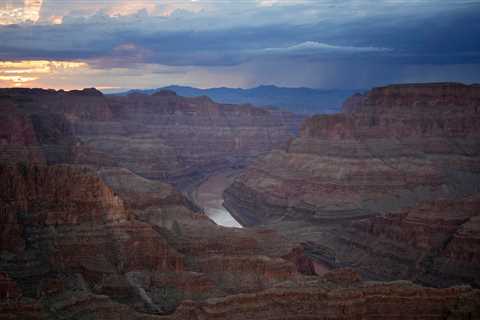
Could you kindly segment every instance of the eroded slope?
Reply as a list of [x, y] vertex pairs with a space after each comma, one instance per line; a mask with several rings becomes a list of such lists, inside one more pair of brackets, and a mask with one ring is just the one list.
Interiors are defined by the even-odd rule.
[[274, 151], [258, 160], [245, 171], [225, 193], [226, 205], [239, 221], [247, 225], [265, 224], [276, 228], [295, 241], [306, 242], [313, 255], [332, 267], [346, 265], [354, 267], [366, 276], [376, 279], [413, 279], [419, 282], [442, 286], [457, 283], [479, 284], [478, 272], [480, 251], [477, 220], [480, 213], [478, 200], [480, 181], [480, 87], [455, 84], [433, 84], [429, 85], [400, 85], [374, 89], [364, 96], [355, 96], [346, 103], [346, 113], [326, 116], [315, 116], [305, 121], [300, 136], [290, 143], [287, 151]]

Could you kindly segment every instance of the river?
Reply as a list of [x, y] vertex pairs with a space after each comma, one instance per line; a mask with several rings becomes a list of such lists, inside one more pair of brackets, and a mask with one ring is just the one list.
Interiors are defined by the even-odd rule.
[[242, 228], [242, 227], [223, 206], [223, 192], [233, 181], [238, 172], [239, 171], [228, 171], [217, 173], [211, 176], [197, 187], [192, 194], [194, 200], [197, 205], [204, 209], [205, 212], [216, 224], [227, 227], [231, 227]]

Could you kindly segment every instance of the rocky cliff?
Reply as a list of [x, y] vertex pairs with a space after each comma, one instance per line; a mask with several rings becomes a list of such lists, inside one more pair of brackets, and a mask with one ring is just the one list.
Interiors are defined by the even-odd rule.
[[[353, 270], [343, 269], [328, 274], [326, 270], [343, 259], [335, 245], [349, 230], [378, 240], [378, 234], [389, 234], [392, 243], [409, 239], [408, 244], [423, 250], [444, 249], [438, 255], [445, 263], [436, 269], [444, 273], [475, 278], [478, 219], [475, 214], [479, 198], [468, 193], [468, 187], [455, 189], [465, 199], [450, 197], [442, 205], [430, 198], [424, 201], [425, 208], [439, 206], [438, 214], [429, 215], [429, 224], [423, 224], [423, 209], [395, 212], [381, 216], [368, 213], [367, 219], [357, 219], [339, 234], [328, 228], [322, 234], [315, 224], [289, 225], [236, 229], [217, 226], [180, 192], [164, 181], [153, 179], [159, 171], [178, 182], [190, 180], [193, 175], [175, 155], [159, 152], [164, 146], [179, 149], [195, 170], [212, 170], [228, 154], [228, 164], [237, 165], [285, 141], [292, 119], [278, 125], [279, 114], [244, 106], [220, 106], [205, 98], [186, 100], [166, 91], [151, 97], [105, 98], [94, 89], [82, 91], [60, 92], [40, 90], [4, 90], [6, 108], [13, 112], [2, 114], [8, 126], [0, 131], [2, 144], [10, 150], [0, 166], [0, 319], [325, 319], [375, 319], [395, 316], [400, 319], [472, 319], [479, 316], [480, 292], [467, 286], [441, 289], [426, 288], [407, 282], [364, 282]], [[191, 125], [198, 133], [196, 144], [190, 143], [186, 135]], [[363, 243], [349, 236], [350, 244], [342, 247], [346, 257], [350, 247]], [[324, 236], [323, 248], [310, 236], [315, 232]], [[208, 146], [208, 139], [215, 130], [222, 132], [211, 138], [220, 145]], [[210, 153], [201, 154], [197, 143], [212, 149]], [[438, 263], [430, 258], [422, 260], [420, 266]], [[266, 133], [276, 133], [279, 137], [266, 139]], [[312, 220], [324, 221], [330, 219], [324, 215]], [[173, 171], [174, 166], [180, 166], [184, 171]], [[349, 216], [360, 217], [355, 211]]]
[[412, 279], [419, 282], [442, 286], [457, 283], [480, 285], [478, 275], [480, 248], [476, 234], [478, 230], [480, 171], [480, 87], [455, 84], [427, 84], [423, 85], [396, 85], [374, 89], [363, 96], [355, 96], [348, 100], [342, 114], [312, 117], [305, 121], [299, 137], [291, 141], [286, 151], [274, 151], [258, 160], [245, 171], [225, 193], [226, 205], [238, 220], [247, 225], [264, 224], [274, 226], [289, 237], [298, 241], [309, 242], [312, 253], [332, 266], [352, 265], [365, 276], [375, 279]]
[[310, 279], [301, 283], [280, 285], [276, 288], [253, 294], [244, 294], [198, 303], [186, 302], [179, 306], [175, 314], [167, 319], [296, 319], [427, 319], [464, 319], [479, 317], [478, 298], [478, 293], [465, 288], [435, 289], [422, 288], [407, 282], [385, 283], [367, 283], [359, 281], [347, 270], [340, 270], [316, 279]]
[[[36, 89], [3, 89], [1, 102], [3, 126], [0, 133], [2, 150], [0, 173], [1, 189], [0, 269], [8, 280], [8, 287], [18, 287], [26, 301], [25, 308], [32, 308], [32, 316], [88, 317], [98, 313], [110, 318], [121, 317], [129, 318], [136, 313], [171, 313], [182, 299], [198, 299], [266, 289], [277, 283], [299, 275], [297, 261], [302, 261], [302, 272], [308, 269], [308, 260], [300, 251], [272, 232], [239, 230], [233, 232], [215, 225], [192, 203], [165, 181], [183, 182], [193, 180], [219, 167], [243, 165], [257, 155], [284, 145], [298, 126], [299, 119], [290, 114], [275, 110], [264, 110], [249, 106], [219, 105], [207, 98], [185, 99], [165, 90], [152, 96], [134, 95], [123, 98], [107, 98], [93, 88], [68, 92]], [[8, 292], [4, 312], [10, 315], [15, 305]]]
[[35, 314], [52, 317], [61, 315], [66, 318], [90, 317], [97, 312], [112, 318], [124, 311], [126, 319], [137, 313], [162, 314], [171, 313], [183, 299], [202, 300], [206, 298], [264, 290], [284, 281], [301, 276], [295, 261], [305, 257], [301, 253], [292, 254], [296, 249], [272, 231], [238, 230], [232, 232], [217, 226], [204, 215], [193, 211], [188, 200], [170, 186], [159, 182], [152, 182], [136, 175], [126, 169], [107, 169], [97, 172], [90, 168], [70, 165], [33, 165], [16, 164], [0, 166], [0, 222], [0, 276], [0, 307], [11, 313], [17, 304]]
[[37, 89], [1, 89], [0, 94], [3, 120], [7, 123], [0, 133], [2, 153], [0, 160], [4, 162], [15, 160], [33, 162], [90, 164], [95, 166], [124, 167], [143, 177], [168, 181], [183, 186], [213, 170], [228, 167], [243, 166], [255, 157], [272, 149], [284, 147], [299, 127], [302, 117], [272, 109], [266, 110], [247, 105], [228, 105], [215, 103], [207, 97], [187, 98], [181, 97], [170, 91], [162, 91], [151, 96], [134, 94], [124, 97], [108, 97], [93, 89], [77, 90], [68, 92]]

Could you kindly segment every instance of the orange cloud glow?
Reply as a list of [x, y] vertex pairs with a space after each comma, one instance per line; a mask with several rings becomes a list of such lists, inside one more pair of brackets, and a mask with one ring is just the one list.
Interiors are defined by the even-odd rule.
[[[77, 11], [82, 12], [87, 16], [99, 11], [103, 12], [110, 16], [126, 16], [134, 14], [142, 10], [146, 10], [151, 15], [169, 16], [176, 10], [185, 10], [194, 12], [198, 12], [208, 7], [215, 7], [213, 3], [205, 3], [195, 0], [122, 0], [94, 1], [86, 0], [80, 1], [74, 0], [69, 6], [67, 0], [63, 0], [67, 3], [56, 6], [49, 5], [48, 0], [0, 0], [0, 25], [20, 24], [28, 22], [37, 23], [62, 24], [65, 16], [72, 12]], [[49, 9], [42, 11], [42, 7]]]
[[120, 3], [112, 7], [108, 10], [108, 14], [112, 16], [126, 15], [130, 15], [144, 9], [148, 11], [146, 12], [153, 13], [156, 9], [157, 5], [151, 0], [139, 0], [133, 1], [129, 0], [129, 1], [120, 2]]
[[40, 80], [46, 76], [52, 76], [57, 74], [61, 74], [69, 70], [80, 69], [89, 67], [86, 63], [82, 62], [58, 61], [38, 60], [29, 60], [25, 61], [0, 61], [0, 86], [5, 87], [36, 86], [36, 80]]
[[43, 0], [24, 0], [22, 5], [16, 1], [6, 0], [4, 3], [0, 4], [0, 25], [15, 24], [29, 21], [34, 23], [38, 21], [40, 17], [40, 11], [42, 7]]
[[53, 24], [62, 24], [63, 22], [63, 17], [61, 16], [54, 16], [50, 17], [49, 21]]

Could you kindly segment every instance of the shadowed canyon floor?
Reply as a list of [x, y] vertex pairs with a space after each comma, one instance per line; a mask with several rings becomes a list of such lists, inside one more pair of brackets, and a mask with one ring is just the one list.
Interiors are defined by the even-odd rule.
[[[350, 102], [352, 114], [313, 117], [305, 122], [300, 137], [291, 140], [303, 118], [287, 113], [250, 106], [220, 105], [207, 98], [183, 98], [165, 90], [154, 96], [105, 97], [93, 89], [72, 92], [16, 89], [0, 90], [0, 300], [0, 319], [318, 319], [480, 319], [480, 291], [476, 289], [479, 256], [477, 179], [474, 173], [478, 171], [478, 89], [449, 85], [439, 94], [436, 89], [385, 88]], [[446, 101], [457, 113], [439, 112], [432, 123], [415, 110], [426, 101], [436, 108]], [[229, 211], [247, 228], [223, 227], [217, 224], [233, 224], [232, 220], [212, 215], [222, 209], [222, 191]], [[409, 106], [412, 116], [402, 115], [396, 107], [385, 113], [386, 106]], [[361, 143], [350, 134], [357, 127], [363, 133]], [[365, 148], [376, 144], [383, 158]], [[415, 128], [411, 141], [400, 138]], [[392, 144], [391, 132], [401, 132]], [[421, 282], [445, 288], [422, 287]], [[441, 168], [449, 166], [446, 177]]]

